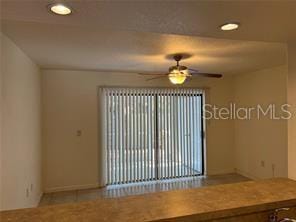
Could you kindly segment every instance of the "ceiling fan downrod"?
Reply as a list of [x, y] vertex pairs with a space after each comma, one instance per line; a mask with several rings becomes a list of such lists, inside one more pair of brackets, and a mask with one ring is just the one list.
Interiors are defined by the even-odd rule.
[[176, 62], [177, 62], [177, 66], [179, 66], [179, 62], [182, 58], [182, 55], [178, 54], [179, 55], [174, 55], [174, 57], [173, 57]]

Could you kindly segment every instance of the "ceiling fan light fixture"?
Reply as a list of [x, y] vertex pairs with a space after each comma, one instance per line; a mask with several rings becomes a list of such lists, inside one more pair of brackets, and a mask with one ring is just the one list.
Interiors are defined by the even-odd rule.
[[176, 85], [181, 84], [183, 84], [185, 81], [187, 77], [186, 75], [179, 73], [180, 74], [170, 73], [169, 76], [168, 76], [171, 83]]
[[[182, 58], [182, 55], [179, 54], [174, 56], [174, 60], [175, 60], [177, 64], [173, 66], [170, 66], [167, 73], [148, 74], [148, 75], [157, 75], [157, 77], [151, 78], [146, 80], [153, 80], [165, 77], [168, 78], [171, 83], [176, 85], [180, 85], [184, 83], [186, 81], [187, 77], [197, 76], [208, 77], [217, 78], [221, 78], [222, 76], [222, 74], [218, 74], [201, 72], [198, 70], [190, 68], [190, 69], [183, 65], [180, 65], [179, 63]], [[143, 75], [147, 75], [147, 74], [141, 73], [138, 74]]]
[[53, 4], [49, 5], [49, 7], [50, 11], [54, 13], [54, 14], [66, 16], [64, 15], [70, 15], [72, 13], [72, 9], [69, 7], [63, 4], [59, 3], [55, 4]]

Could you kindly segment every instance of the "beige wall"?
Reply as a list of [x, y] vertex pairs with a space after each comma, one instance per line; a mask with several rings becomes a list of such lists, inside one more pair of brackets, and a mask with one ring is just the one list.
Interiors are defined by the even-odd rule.
[[[2, 142], [2, 105], [3, 107], [2, 98], [2, 62], [0, 62], [0, 211], [2, 208], [2, 175]], [[0, 41], [0, 52], [2, 51], [2, 46], [1, 39]], [[0, 53], [0, 57], [0, 61], [2, 61], [2, 53]], [[2, 33], [0, 32], [0, 40], [2, 37]], [[1, 11], [1, 7], [0, 5], [0, 9]]]
[[[43, 89], [44, 153], [43, 160], [44, 168], [44, 187], [45, 191], [63, 190], [81, 188], [92, 187], [98, 185], [99, 176], [98, 131], [98, 115], [97, 86], [108, 85], [117, 86], [170, 86], [167, 79], [155, 81], [145, 81], [143, 77], [134, 74], [112, 73], [105, 73], [81, 71], [43, 70]], [[230, 121], [211, 121], [207, 128], [207, 169], [209, 174], [226, 173], [233, 172], [234, 168], [233, 155], [233, 123]], [[187, 85], [189, 86], [202, 87], [210, 87], [207, 94], [208, 98], [210, 102], [222, 105], [228, 104], [232, 95], [232, 80], [227, 78], [210, 80], [202, 78], [198, 78]], [[76, 130], [82, 130], [82, 136], [77, 138], [76, 134]]]
[[[287, 177], [287, 134], [287, 120], [272, 120], [267, 117], [258, 119], [255, 113], [251, 120], [235, 120], [235, 153], [236, 167], [239, 172], [253, 178]], [[255, 107], [259, 104], [266, 108], [268, 104], [275, 104], [277, 108], [286, 103], [287, 101], [286, 89], [287, 81], [287, 67], [285, 66], [261, 70], [256, 72], [239, 75], [234, 79], [235, 93], [235, 103], [240, 107]], [[277, 111], [277, 115], [284, 114]], [[263, 160], [265, 164], [261, 165]], [[274, 172], [272, 166], [274, 163]]]
[[290, 119], [288, 122], [288, 170], [289, 178], [296, 180], [296, 116], [295, 118], [296, 110], [296, 42], [292, 43], [292, 42], [288, 44], [288, 85], [287, 89], [288, 99], [289, 104], [291, 104], [291, 111], [294, 112], [294, 118]]
[[37, 205], [41, 194], [41, 115], [40, 92], [40, 70], [16, 45], [5, 36], [1, 34], [1, 70], [2, 74], [1, 97], [1, 110], [2, 112], [1, 133], [1, 201], [2, 209], [12, 209], [17, 208], [32, 207]]

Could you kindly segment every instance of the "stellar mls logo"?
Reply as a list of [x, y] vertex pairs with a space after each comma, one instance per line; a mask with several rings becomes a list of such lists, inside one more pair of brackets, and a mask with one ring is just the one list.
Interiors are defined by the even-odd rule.
[[229, 107], [219, 107], [215, 105], [209, 104], [204, 104], [203, 109], [204, 114], [204, 118], [208, 120], [212, 119], [221, 120], [233, 120], [231, 119], [246, 120], [257, 119], [259, 120], [264, 117], [264, 118], [268, 118], [272, 120], [287, 120], [292, 118], [292, 112], [288, 110], [292, 107], [288, 104], [283, 104], [279, 106], [272, 104], [265, 106], [258, 104], [252, 107], [240, 107], [234, 103], [230, 103]]

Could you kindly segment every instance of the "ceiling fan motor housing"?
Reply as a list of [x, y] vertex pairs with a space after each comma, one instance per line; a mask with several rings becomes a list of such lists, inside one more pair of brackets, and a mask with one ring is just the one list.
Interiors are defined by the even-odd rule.
[[174, 71], [175, 70], [181, 71], [180, 72], [189, 69], [185, 66], [175, 65], [177, 66], [171, 66], [169, 69], [169, 71], [170, 73]]

